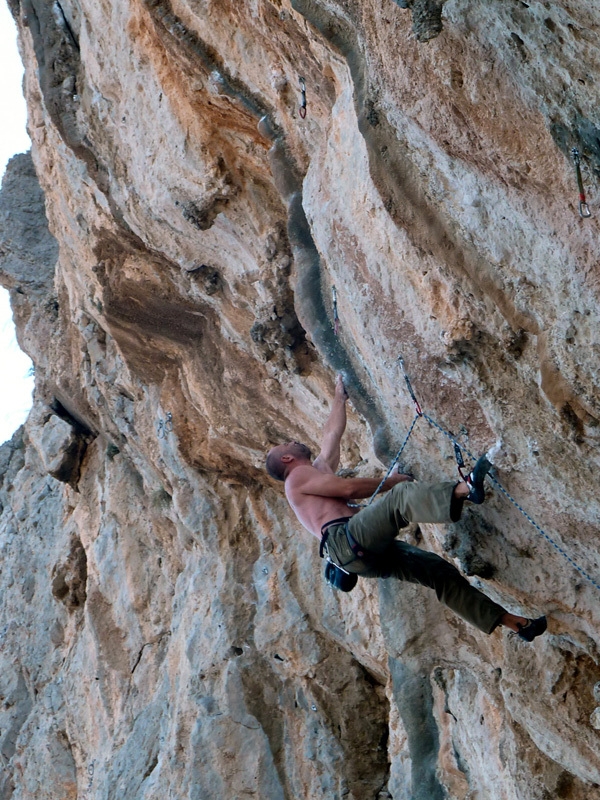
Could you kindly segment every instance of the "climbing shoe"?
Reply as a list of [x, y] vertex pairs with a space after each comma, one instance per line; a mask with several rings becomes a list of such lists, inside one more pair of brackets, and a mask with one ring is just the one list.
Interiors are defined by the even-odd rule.
[[477, 461], [472, 471], [466, 479], [470, 492], [465, 499], [475, 504], [482, 504], [485, 499], [484, 479], [492, 467], [491, 462], [487, 459], [487, 454], [483, 454]]
[[518, 636], [528, 642], [532, 642], [534, 638], [544, 633], [547, 628], [547, 621], [545, 615], [536, 619], [528, 620], [527, 625], [519, 625]]

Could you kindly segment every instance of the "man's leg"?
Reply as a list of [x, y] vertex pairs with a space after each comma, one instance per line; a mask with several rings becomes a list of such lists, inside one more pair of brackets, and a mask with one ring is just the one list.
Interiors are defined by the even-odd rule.
[[[411, 522], [449, 523], [457, 521], [460, 517], [463, 501], [468, 493], [468, 488], [465, 484], [449, 481], [438, 483], [427, 483], [407, 482], [398, 484], [378, 500], [352, 517], [349, 523], [350, 532], [357, 542], [367, 550], [377, 553], [383, 552], [396, 537], [399, 530]], [[460, 496], [462, 487], [465, 487], [464, 494]]]
[[388, 575], [403, 581], [424, 585], [434, 589], [439, 600], [459, 616], [485, 633], [490, 634], [499, 624], [507, 624], [507, 619], [513, 617], [507, 611], [470, 584], [451, 563], [433, 553], [422, 550], [400, 541], [394, 541], [371, 569], [361, 573], [361, 577], [381, 577]]

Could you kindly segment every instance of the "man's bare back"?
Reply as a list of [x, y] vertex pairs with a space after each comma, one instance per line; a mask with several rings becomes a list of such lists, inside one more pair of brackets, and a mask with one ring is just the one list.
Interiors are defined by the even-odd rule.
[[289, 503], [297, 518], [307, 530], [320, 539], [322, 526], [330, 520], [343, 517], [350, 517], [360, 509], [348, 507], [348, 499], [340, 497], [321, 496], [310, 492], [311, 487], [318, 481], [319, 487], [323, 486], [324, 473], [320, 471], [314, 465], [302, 465], [292, 471], [285, 482], [285, 492]]

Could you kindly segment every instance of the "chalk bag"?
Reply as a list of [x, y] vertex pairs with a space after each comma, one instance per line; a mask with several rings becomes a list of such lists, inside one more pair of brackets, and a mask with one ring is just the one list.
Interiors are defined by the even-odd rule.
[[345, 592], [349, 592], [355, 587], [358, 580], [357, 574], [353, 573], [348, 573], [333, 563], [328, 561], [325, 567], [325, 578], [328, 584], [338, 590]]

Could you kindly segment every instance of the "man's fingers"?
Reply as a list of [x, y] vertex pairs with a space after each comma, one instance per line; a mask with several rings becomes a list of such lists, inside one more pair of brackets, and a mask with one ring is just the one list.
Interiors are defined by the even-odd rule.
[[400, 473], [398, 470], [398, 477], [401, 483], [402, 482], [411, 482], [415, 480], [414, 476], [413, 476], [409, 474]]
[[348, 395], [344, 382], [342, 373], [338, 373], [336, 380], [336, 391], [342, 391], [346, 399]]

